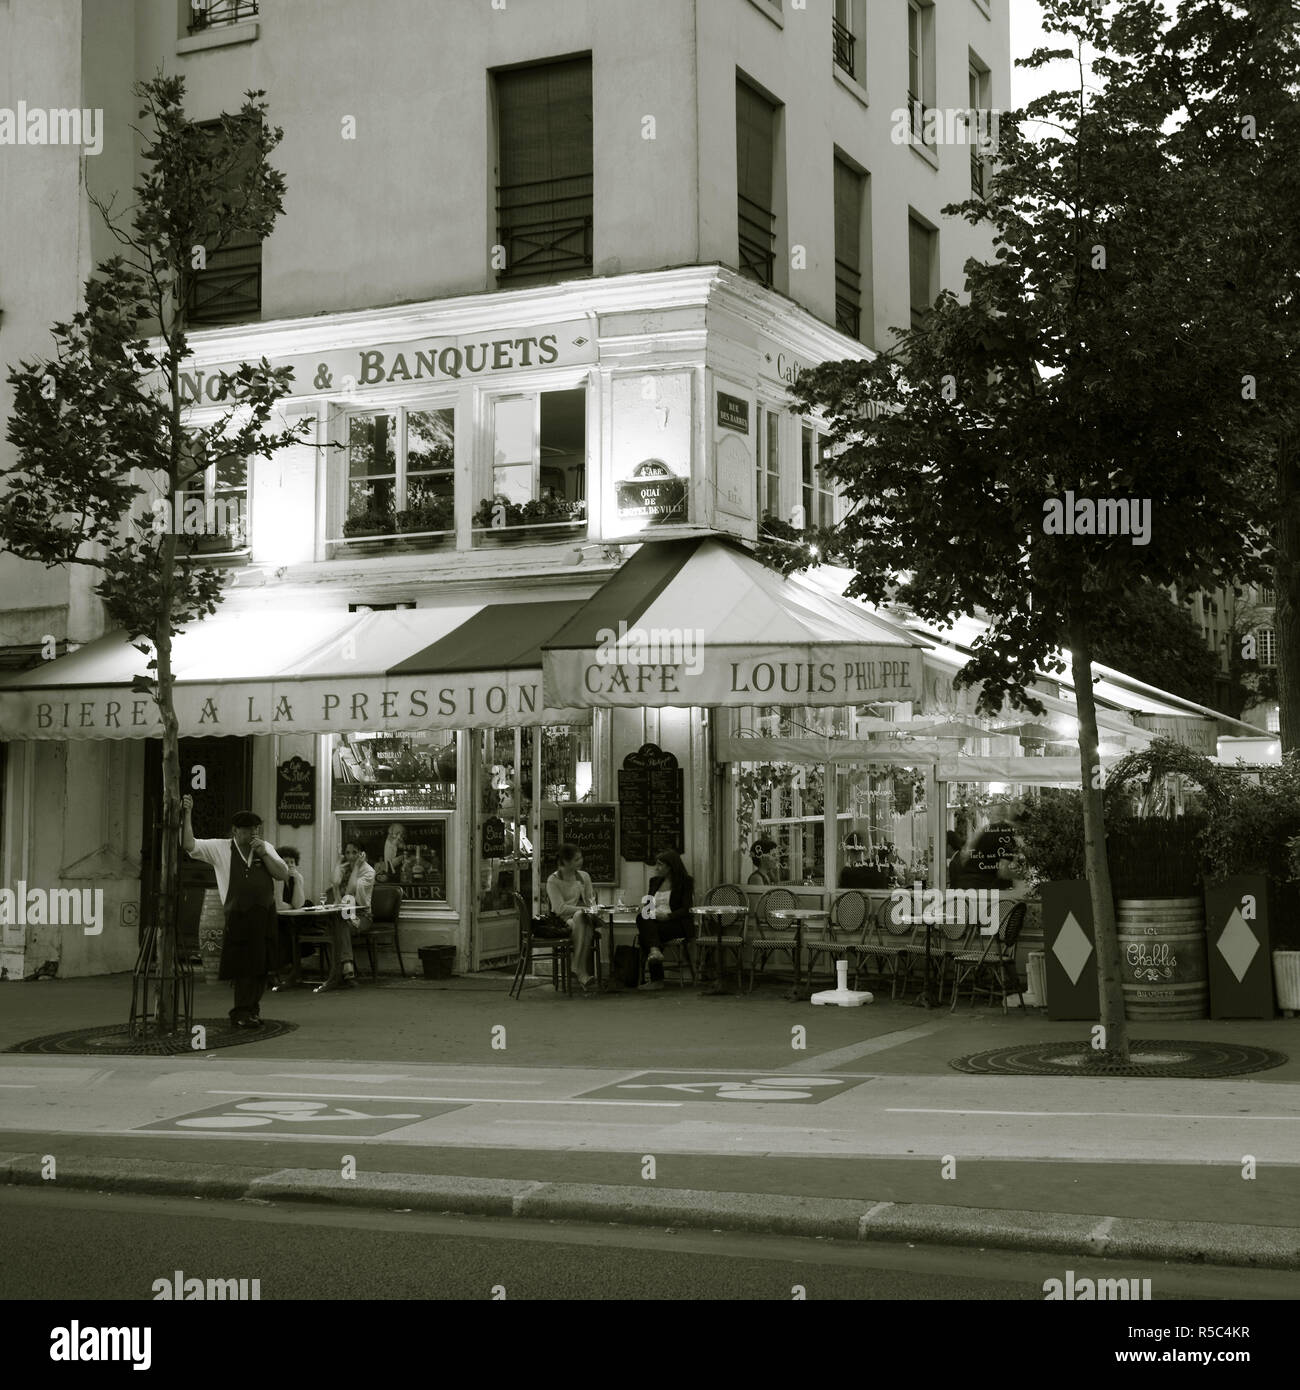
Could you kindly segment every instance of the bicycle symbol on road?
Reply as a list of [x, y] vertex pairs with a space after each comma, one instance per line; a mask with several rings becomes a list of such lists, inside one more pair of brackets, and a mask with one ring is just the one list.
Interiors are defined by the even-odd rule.
[[583, 1098], [619, 1099], [631, 1091], [667, 1093], [685, 1100], [709, 1102], [724, 1101], [819, 1103], [860, 1084], [862, 1079], [795, 1075], [745, 1075], [709, 1078], [690, 1073], [675, 1072], [641, 1073], [636, 1079], [612, 1084], [584, 1094]]
[[222, 1115], [201, 1115], [175, 1121], [177, 1127], [222, 1129], [263, 1127], [277, 1122], [304, 1123], [385, 1119], [417, 1120], [424, 1117], [419, 1113], [379, 1114], [343, 1107], [332, 1107], [326, 1101], [242, 1101]]
[[[138, 1128], [176, 1132], [227, 1132], [239, 1130], [287, 1134], [338, 1134], [374, 1136], [462, 1108], [461, 1103], [350, 1098], [347, 1104], [323, 1099], [276, 1098], [251, 1096], [230, 1100], [184, 1116], [160, 1120]], [[415, 1109], [394, 1111], [389, 1108], [393, 1103], [415, 1105]]]

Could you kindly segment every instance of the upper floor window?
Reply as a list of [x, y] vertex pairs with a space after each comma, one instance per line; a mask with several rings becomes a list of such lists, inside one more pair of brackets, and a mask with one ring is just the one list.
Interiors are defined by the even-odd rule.
[[1262, 627], [1256, 630], [1258, 659], [1259, 666], [1267, 668], [1276, 666], [1276, 640], [1275, 629], [1271, 627]]
[[1258, 597], [1257, 601], [1260, 606], [1266, 606], [1270, 607], [1275, 605], [1275, 593], [1273, 587], [1258, 587], [1257, 592]]
[[832, 37], [833, 60], [835, 65], [859, 83], [864, 82], [865, 68], [865, 0], [833, 0]]
[[213, 28], [238, 24], [257, 17], [259, 10], [258, 0], [189, 0], [189, 32], [193, 34]]
[[591, 272], [593, 261], [593, 167], [592, 63], [588, 57], [504, 71], [495, 75], [498, 140], [498, 236], [505, 260], [497, 275], [499, 283], [546, 283]]
[[920, 0], [908, 0], [908, 104], [911, 117], [911, 132], [914, 139], [921, 140], [926, 137], [926, 113], [935, 105], [934, 5]]
[[450, 407], [416, 409], [403, 407], [389, 412], [362, 412], [347, 417], [347, 494], [343, 536], [355, 542], [396, 534], [419, 538], [420, 548], [437, 543], [454, 533], [454, 460], [455, 410]]
[[173, 527], [180, 538], [178, 548], [180, 552], [204, 555], [223, 555], [245, 553], [249, 544], [249, 472], [247, 460], [231, 453], [190, 474], [177, 490], [174, 507]]
[[[187, 321], [190, 326], [210, 326], [254, 320], [261, 315], [262, 242], [255, 233], [237, 230], [228, 233], [219, 244], [205, 245], [203, 268], [191, 272], [186, 308]], [[223, 189], [226, 201], [232, 207], [240, 207], [247, 196], [245, 185], [253, 170], [252, 156], [246, 153], [224, 176]], [[212, 135], [220, 131], [220, 122], [204, 122], [200, 127]]]
[[988, 133], [991, 98], [991, 73], [972, 53], [970, 60], [968, 76], [969, 94], [969, 112], [967, 124], [967, 138], [970, 148], [971, 192], [980, 197], [986, 196], [988, 187], [989, 161], [987, 152], [983, 151], [979, 143], [981, 136]]
[[937, 295], [935, 287], [935, 265], [938, 233], [913, 217], [909, 219], [909, 264], [911, 325], [914, 329], [919, 326], [930, 309]]
[[781, 518], [781, 472], [780, 435], [781, 413], [775, 409], [760, 407], [757, 437], [756, 515], [761, 520], [769, 518]]
[[861, 299], [862, 277], [861, 270], [862, 214], [865, 178], [862, 174], [837, 157], [834, 161], [834, 215], [836, 294], [836, 328], [858, 340], [861, 336]]
[[776, 218], [774, 205], [776, 109], [769, 101], [747, 84], [737, 80], [736, 91], [738, 217], [738, 264], [740, 273], [771, 287], [774, 281]]
[[819, 466], [826, 455], [815, 426], [805, 424], [802, 428], [802, 504], [805, 527], [832, 527], [835, 521], [835, 495], [833, 487]]
[[475, 511], [474, 528], [479, 540], [517, 539], [522, 528], [530, 529], [538, 540], [568, 539], [586, 520], [586, 390], [577, 389], [499, 396], [492, 404], [493, 453], [486, 494]]

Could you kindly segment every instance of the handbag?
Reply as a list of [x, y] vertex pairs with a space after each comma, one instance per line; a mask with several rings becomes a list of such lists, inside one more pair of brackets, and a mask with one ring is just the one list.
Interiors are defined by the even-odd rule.
[[532, 918], [532, 934], [535, 939], [554, 940], [570, 939], [572, 935], [571, 925], [566, 923], [555, 912], [549, 912], [541, 917]]
[[612, 975], [628, 988], [635, 988], [639, 986], [642, 966], [640, 947], [623, 943], [615, 947], [611, 968]]

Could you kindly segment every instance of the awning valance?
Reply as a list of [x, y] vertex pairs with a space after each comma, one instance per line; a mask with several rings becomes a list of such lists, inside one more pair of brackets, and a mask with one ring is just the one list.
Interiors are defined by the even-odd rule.
[[776, 704], [839, 706], [922, 698], [921, 641], [901, 635], [896, 625], [879, 622], [859, 603], [830, 595], [797, 575], [784, 579], [734, 544], [711, 538], [646, 543], [570, 621], [543, 644], [544, 695], [549, 704], [624, 707], [749, 707]]
[[[346, 613], [337, 610], [222, 612], [194, 624], [174, 639], [175, 701], [181, 736], [426, 730], [590, 722], [590, 710], [549, 708], [543, 702], [539, 642], [571, 618], [590, 594], [590, 584], [579, 597], [455, 605], [410, 610]], [[160, 737], [161, 724], [153, 697], [139, 686], [149, 658], [115, 632], [39, 669], [17, 673], [0, 682], [0, 739], [114, 739]]]

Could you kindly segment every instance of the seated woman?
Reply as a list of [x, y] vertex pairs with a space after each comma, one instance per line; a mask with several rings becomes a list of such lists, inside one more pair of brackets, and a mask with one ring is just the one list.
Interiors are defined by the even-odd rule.
[[646, 953], [650, 980], [643, 988], [649, 990], [662, 990], [664, 986], [663, 954], [661, 948], [664, 942], [684, 938], [688, 934], [691, 920], [690, 910], [693, 905], [693, 881], [675, 850], [665, 848], [657, 856], [654, 875], [649, 882], [649, 894], [654, 896], [654, 907], [650, 913], [644, 906], [637, 916], [638, 937], [642, 951]]
[[781, 882], [781, 865], [779, 847], [775, 841], [764, 838], [757, 841], [752, 847], [750, 853], [754, 868], [747, 881], [747, 886], [767, 886]]
[[571, 929], [573, 966], [585, 995], [595, 994], [598, 983], [589, 971], [589, 957], [599, 919], [596, 915], [584, 910], [595, 905], [596, 897], [590, 877], [582, 868], [583, 857], [580, 848], [568, 844], [560, 846], [557, 853], [558, 867], [546, 880], [546, 890], [550, 912]]

